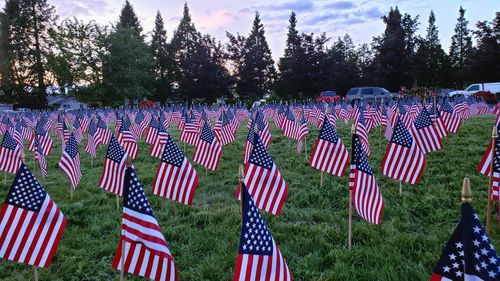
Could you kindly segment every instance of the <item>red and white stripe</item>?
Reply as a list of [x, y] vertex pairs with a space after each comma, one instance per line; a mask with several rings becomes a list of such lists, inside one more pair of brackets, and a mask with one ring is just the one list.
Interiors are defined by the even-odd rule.
[[178, 166], [168, 164], [162, 161], [158, 167], [152, 187], [153, 194], [173, 200], [186, 205], [192, 205], [192, 203], [199, 179], [199, 176], [186, 157], [185, 156], [181, 167], [176, 167]]
[[351, 165], [349, 186], [350, 188], [350, 192], [353, 192], [352, 197], [352, 202], [358, 214], [364, 219], [374, 224], [380, 224], [384, 209], [384, 203], [382, 195], [377, 184], [374, 176], [363, 172], [359, 170], [357, 170], [355, 165]]

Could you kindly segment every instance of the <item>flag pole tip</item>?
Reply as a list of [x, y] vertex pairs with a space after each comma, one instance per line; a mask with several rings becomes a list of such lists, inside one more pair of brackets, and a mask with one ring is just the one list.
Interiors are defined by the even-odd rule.
[[244, 170], [243, 165], [240, 165], [239, 168], [238, 178], [240, 182], [243, 182], [244, 180]]
[[351, 127], [351, 134], [355, 134], [356, 130], [356, 125], [353, 123]]
[[463, 181], [462, 193], [462, 197], [461, 199], [462, 203], [471, 203], [472, 201], [472, 194], [470, 182], [470, 179], [466, 177]]
[[498, 138], [498, 132], [496, 126], [496, 124], [493, 128], [492, 133], [492, 138]]

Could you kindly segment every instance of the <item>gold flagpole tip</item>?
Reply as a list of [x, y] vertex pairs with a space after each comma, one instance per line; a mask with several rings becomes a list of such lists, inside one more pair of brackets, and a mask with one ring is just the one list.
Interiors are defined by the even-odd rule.
[[240, 165], [239, 167], [239, 171], [238, 178], [240, 182], [244, 182], [244, 170], [243, 165]]
[[470, 182], [469, 178], [465, 177], [463, 181], [462, 193], [462, 197], [461, 199], [462, 203], [471, 203], [472, 201], [472, 194]]
[[351, 134], [355, 134], [356, 132], [356, 127], [354, 123], [353, 123], [351, 127]]
[[493, 126], [492, 134], [492, 138], [498, 138], [498, 134], [496, 126], [497, 125]]

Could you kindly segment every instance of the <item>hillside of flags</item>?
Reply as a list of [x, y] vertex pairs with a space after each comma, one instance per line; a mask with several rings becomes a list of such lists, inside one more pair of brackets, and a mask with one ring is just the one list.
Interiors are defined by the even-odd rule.
[[[491, 136], [500, 133], [500, 105], [491, 105], [474, 98], [451, 100], [434, 97], [429, 99], [398, 99], [371, 103], [349, 102], [327, 103], [305, 102], [273, 103], [249, 109], [242, 105], [188, 106], [180, 104], [150, 109], [101, 109], [70, 111], [38, 111], [0, 114], [0, 169], [3, 173], [0, 195], [4, 200], [0, 210], [0, 280], [28, 280], [33, 278], [33, 267], [39, 280], [116, 280], [120, 277], [163, 280], [462, 280], [466, 275], [473, 280], [500, 280], [500, 262], [494, 249], [500, 248], [500, 140]], [[474, 210], [468, 203], [459, 208], [461, 180], [466, 176], [471, 178]], [[462, 268], [445, 253], [461, 256]], [[482, 258], [474, 254], [484, 248]], [[462, 249], [456, 243], [469, 245]]]

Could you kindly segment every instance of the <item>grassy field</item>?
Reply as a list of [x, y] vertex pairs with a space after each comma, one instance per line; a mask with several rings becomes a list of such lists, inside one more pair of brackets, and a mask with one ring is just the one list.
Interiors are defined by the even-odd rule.
[[[352, 251], [347, 249], [348, 209], [348, 176], [341, 177], [325, 176], [324, 183], [320, 188], [320, 173], [308, 166], [303, 154], [297, 154], [293, 143], [288, 148], [288, 140], [271, 125], [273, 137], [269, 150], [289, 186], [289, 193], [280, 218], [264, 213], [268, 226], [291, 270], [295, 280], [428, 280], [433, 267], [437, 263], [443, 247], [460, 218], [460, 194], [463, 176], [471, 177], [474, 206], [484, 225], [488, 177], [477, 174], [475, 169], [488, 143], [494, 121], [493, 117], [475, 117], [463, 125], [459, 133], [446, 139], [443, 150], [429, 155], [421, 184], [414, 186], [404, 185], [403, 197], [399, 196], [399, 182], [380, 176], [380, 165], [387, 143], [378, 128], [370, 134], [372, 152], [371, 163], [385, 201], [385, 212], [380, 226], [371, 225], [354, 215]], [[141, 141], [139, 157], [135, 164], [139, 177], [144, 185], [158, 221], [173, 254], [181, 280], [231, 280], [239, 243], [240, 221], [240, 204], [234, 198], [238, 168], [242, 158], [246, 134], [243, 125], [238, 133], [237, 141], [225, 147], [218, 171], [205, 176], [204, 168], [194, 165], [201, 177], [192, 207], [178, 205], [151, 194], [151, 187], [159, 160], [148, 156], [149, 145]], [[119, 272], [112, 269], [111, 264], [120, 234], [121, 212], [116, 210], [115, 196], [97, 187], [106, 148], [101, 148], [91, 169], [91, 156], [82, 151], [83, 180], [71, 200], [68, 179], [55, 166], [60, 156], [61, 147], [59, 142], [50, 155], [48, 177], [39, 180], [67, 218], [67, 227], [50, 269], [40, 269], [41, 280], [119, 280]], [[0, 264], [0, 280], [33, 280], [33, 268], [1, 259]], [[500, 249], [500, 229], [494, 211], [491, 238], [496, 249]], [[349, 127], [341, 122], [338, 127], [343, 142], [350, 148]], [[6, 182], [1, 181], [0, 198], [5, 198], [14, 176], [9, 175]], [[307, 145], [309, 153], [318, 134], [318, 129], [312, 129]], [[185, 153], [191, 160], [194, 148], [186, 145]], [[27, 152], [28, 167], [33, 168], [32, 152]], [[179, 132], [172, 129], [172, 135], [178, 140]], [[142, 280], [129, 274], [127, 280]]]

